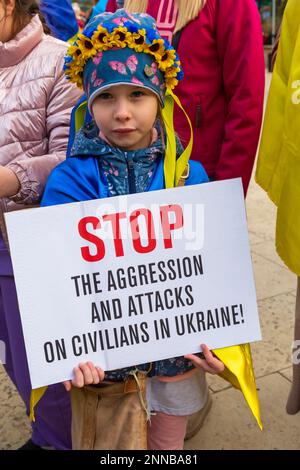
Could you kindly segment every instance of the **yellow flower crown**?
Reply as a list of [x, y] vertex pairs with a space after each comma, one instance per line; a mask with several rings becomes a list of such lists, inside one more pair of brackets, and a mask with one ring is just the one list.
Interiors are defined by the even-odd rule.
[[95, 57], [99, 52], [114, 48], [124, 48], [128, 47], [139, 53], [144, 53], [151, 54], [164, 76], [167, 89], [174, 89], [183, 76], [180, 60], [174, 48], [165, 40], [161, 38], [156, 30], [152, 29], [148, 31], [144, 28], [133, 31], [129, 31], [126, 26], [117, 26], [110, 32], [103, 25], [98, 25], [97, 29], [93, 31], [88, 30], [79, 33], [73, 45], [69, 46], [68, 52], [65, 58], [64, 70], [66, 75], [69, 80], [77, 84], [79, 88], [83, 88], [83, 70], [88, 60]]

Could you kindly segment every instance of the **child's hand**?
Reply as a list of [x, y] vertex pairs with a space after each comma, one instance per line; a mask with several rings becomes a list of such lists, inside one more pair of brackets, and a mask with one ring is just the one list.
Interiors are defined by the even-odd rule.
[[105, 372], [99, 367], [95, 367], [91, 361], [86, 363], [80, 363], [79, 366], [74, 368], [74, 379], [72, 380], [64, 381], [63, 383], [67, 391], [71, 390], [72, 385], [76, 387], [81, 388], [86, 385], [97, 384], [104, 380]]
[[202, 344], [201, 346], [203, 354], [204, 354], [204, 359], [202, 359], [192, 354], [183, 356], [187, 359], [191, 360], [195, 366], [205, 371], [215, 375], [220, 373], [224, 371], [225, 367], [223, 363], [217, 358], [216, 358], [205, 344]]

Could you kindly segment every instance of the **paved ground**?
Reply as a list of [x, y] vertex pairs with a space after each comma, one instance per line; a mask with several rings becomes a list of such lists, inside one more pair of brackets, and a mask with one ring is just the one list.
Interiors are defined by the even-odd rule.
[[[254, 345], [252, 349], [262, 411], [264, 431], [260, 431], [242, 397], [241, 393], [228, 386], [226, 382], [216, 377], [208, 379], [213, 395], [213, 406], [203, 429], [186, 445], [186, 449], [298, 449], [300, 442], [300, 415], [288, 416], [285, 412], [285, 405], [290, 386], [291, 376], [290, 355], [294, 317], [296, 279], [283, 264], [276, 254], [274, 249], [275, 209], [263, 191], [252, 180], [247, 199], [247, 210], [250, 239], [262, 330], [263, 341]], [[21, 400], [0, 368], [0, 449], [14, 449], [21, 445], [29, 436], [29, 427]], [[267, 86], [271, 79], [267, 74]]]

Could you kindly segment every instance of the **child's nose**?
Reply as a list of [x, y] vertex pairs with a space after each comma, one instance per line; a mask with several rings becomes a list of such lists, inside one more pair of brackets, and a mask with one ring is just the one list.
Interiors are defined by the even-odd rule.
[[125, 101], [121, 101], [117, 103], [115, 111], [115, 119], [120, 120], [126, 120], [130, 119], [131, 115], [131, 113], [129, 105]]

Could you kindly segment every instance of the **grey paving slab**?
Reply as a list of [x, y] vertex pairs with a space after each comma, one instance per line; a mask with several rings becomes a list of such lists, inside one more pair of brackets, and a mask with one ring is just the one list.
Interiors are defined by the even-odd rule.
[[275, 224], [273, 220], [266, 220], [260, 219], [250, 215], [247, 219], [249, 229], [258, 237], [262, 240], [265, 241], [274, 241], [275, 237]]
[[285, 378], [291, 382], [292, 382], [293, 372], [292, 366], [289, 367], [284, 369], [279, 370], [279, 373]]
[[[292, 292], [287, 294], [283, 294], [259, 301], [258, 305], [259, 309], [260, 321], [262, 333], [262, 341], [253, 343], [251, 347], [256, 378], [266, 375], [279, 371], [289, 379], [290, 377], [289, 369], [291, 366], [291, 351], [293, 336], [295, 298]], [[228, 383], [219, 377], [207, 375], [207, 380], [210, 388], [214, 393], [228, 388]]]
[[275, 205], [270, 200], [264, 191], [255, 183], [253, 174], [246, 200], [246, 208], [248, 228], [250, 232], [260, 239], [266, 241], [270, 241], [275, 239], [276, 209]]
[[257, 299], [260, 300], [278, 295], [284, 293], [294, 291], [296, 288], [296, 276], [287, 269], [253, 252], [252, 255], [252, 260], [255, 282], [257, 295]]
[[2, 365], [0, 365], [0, 398], [1, 396], [0, 405], [0, 449], [16, 449], [25, 443], [30, 436], [30, 428], [29, 421], [26, 415], [25, 407], [17, 392], [5, 372]]
[[289, 391], [290, 383], [279, 372], [259, 379], [257, 383], [259, 390], [264, 430], [260, 431], [240, 392], [232, 388], [213, 394], [213, 405], [204, 426], [194, 438], [186, 442], [185, 449], [220, 450], [261, 450], [274, 449], [293, 450], [300, 448], [300, 413], [292, 416], [286, 414], [285, 409], [286, 399]]
[[207, 380], [209, 387], [212, 392], [217, 392], [230, 388], [231, 386], [228, 382], [221, 378], [217, 376], [213, 375], [207, 374]]
[[277, 253], [276, 250], [274, 241], [273, 240], [271, 241], [258, 241], [251, 244], [251, 251], [263, 257], [268, 260], [273, 262], [284, 268], [286, 268], [286, 266]]
[[260, 377], [291, 366], [291, 351], [293, 336], [295, 297], [290, 294], [282, 294], [271, 298], [260, 301], [259, 304], [260, 321], [262, 333], [262, 341], [252, 344], [252, 353], [256, 377]]
[[251, 247], [261, 243], [264, 242], [264, 238], [259, 237], [255, 232], [248, 229], [249, 239]]

